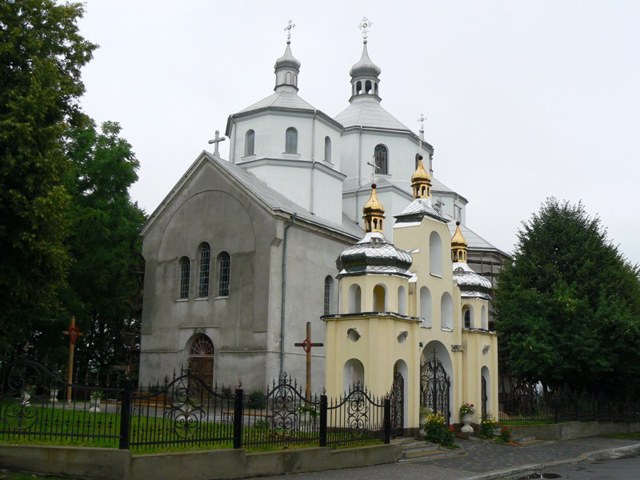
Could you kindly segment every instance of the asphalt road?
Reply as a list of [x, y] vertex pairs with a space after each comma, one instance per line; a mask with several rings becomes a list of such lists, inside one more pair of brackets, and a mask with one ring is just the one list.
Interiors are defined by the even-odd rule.
[[555, 473], [561, 475], [559, 479], [602, 480], [633, 480], [640, 479], [640, 456], [636, 456], [626, 457], [614, 457], [584, 461], [579, 463], [547, 468], [543, 473]]

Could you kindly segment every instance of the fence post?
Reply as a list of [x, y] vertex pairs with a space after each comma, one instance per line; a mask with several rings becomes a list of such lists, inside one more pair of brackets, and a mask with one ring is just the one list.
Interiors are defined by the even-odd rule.
[[320, 432], [319, 447], [326, 447], [327, 443], [327, 422], [328, 404], [326, 395], [321, 395], [320, 400]]
[[243, 417], [243, 389], [236, 389], [235, 393], [234, 416], [234, 424], [233, 447], [234, 449], [238, 449], [242, 448], [242, 439]]
[[119, 439], [119, 449], [129, 449], [130, 426], [131, 408], [131, 402], [133, 391], [133, 382], [128, 378], [126, 378], [123, 383], [122, 399], [121, 406], [120, 436]]
[[384, 443], [389, 444], [391, 440], [391, 409], [390, 398], [386, 397], [384, 401], [384, 417], [383, 421], [384, 429]]

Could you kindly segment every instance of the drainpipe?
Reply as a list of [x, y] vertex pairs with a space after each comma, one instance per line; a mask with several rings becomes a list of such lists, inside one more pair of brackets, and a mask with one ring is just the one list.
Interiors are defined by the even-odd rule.
[[362, 135], [363, 129], [361, 124], [359, 127], [359, 137], [358, 160], [358, 186], [355, 191], [355, 214], [354, 216], [356, 225], [359, 225], [359, 216], [358, 193], [366, 184], [361, 183], [362, 158]]
[[314, 187], [315, 151], [316, 127], [316, 119], [317, 111], [315, 108], [313, 112], [312, 134], [311, 155], [311, 160], [312, 164], [311, 166], [310, 183], [311, 181], [310, 190], [310, 206], [309, 211], [314, 214]]
[[287, 255], [287, 245], [288, 229], [293, 226], [297, 217], [297, 213], [293, 213], [290, 219], [290, 223], [285, 226], [283, 236], [283, 243], [282, 260], [281, 273], [282, 277], [281, 284], [281, 308], [280, 331], [280, 360], [279, 375], [282, 376], [284, 372], [284, 352], [285, 330], [285, 311], [286, 289], [286, 277]]

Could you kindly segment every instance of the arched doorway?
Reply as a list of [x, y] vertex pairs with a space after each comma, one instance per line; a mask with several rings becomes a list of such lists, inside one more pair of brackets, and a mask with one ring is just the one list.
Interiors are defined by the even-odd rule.
[[450, 356], [444, 345], [439, 342], [435, 341], [429, 343], [423, 351], [421, 362], [420, 391], [420, 404], [433, 412], [442, 414], [447, 424], [450, 424], [451, 419], [452, 367]]
[[393, 380], [390, 397], [391, 417], [391, 427], [394, 435], [401, 435], [404, 433], [405, 423], [405, 400], [406, 396], [405, 379], [408, 372], [406, 365], [403, 361], [399, 361], [394, 365]]
[[211, 389], [213, 386], [214, 364], [214, 348], [213, 343], [207, 335], [200, 333], [192, 337], [190, 342], [188, 362], [188, 369], [190, 374], [198, 379]]

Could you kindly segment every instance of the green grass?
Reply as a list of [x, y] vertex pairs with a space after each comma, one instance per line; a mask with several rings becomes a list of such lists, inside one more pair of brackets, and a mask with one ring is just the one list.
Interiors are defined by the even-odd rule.
[[630, 440], [640, 440], [640, 432], [634, 432], [630, 433], [623, 433], [607, 435], [608, 438], [612, 438]]
[[498, 425], [516, 426], [539, 425], [550, 425], [555, 423], [549, 420], [521, 420], [513, 419], [511, 420], [502, 420], [496, 423], [500, 424]]

